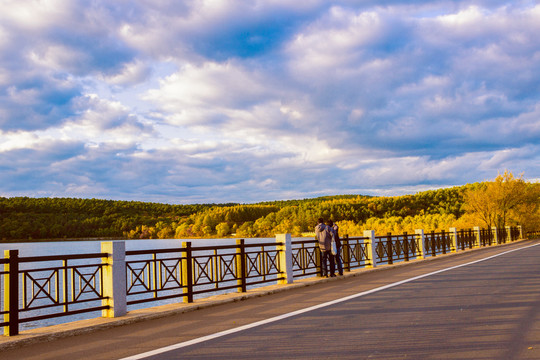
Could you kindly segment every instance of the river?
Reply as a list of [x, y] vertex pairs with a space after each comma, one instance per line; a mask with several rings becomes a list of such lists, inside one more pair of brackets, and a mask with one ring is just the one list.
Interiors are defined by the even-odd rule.
[[[0, 249], [3, 257], [3, 250], [19, 250], [19, 257], [80, 254], [101, 252], [101, 241], [56, 241], [54, 242], [35, 242], [13, 243], [0, 243]], [[234, 244], [236, 239], [226, 238], [228, 239], [158, 239], [136, 240], [124, 240], [126, 245], [126, 250], [144, 250], [155, 249], [178, 248], [182, 247], [182, 242], [186, 241], [191, 242], [193, 247], [217, 245], [225, 245]], [[22, 323], [19, 328], [22, 330], [58, 324], [73, 321], [95, 318], [101, 316], [100, 312], [90, 312], [76, 315], [47, 319], [34, 322]], [[130, 306], [127, 310], [133, 310], [139, 308], [152, 307], [182, 301], [181, 298], [154, 302]], [[248, 238], [245, 243], [270, 242], [275, 241], [275, 238]], [[0, 287], [2, 291], [0, 302], [3, 307], [3, 279], [0, 279]]]

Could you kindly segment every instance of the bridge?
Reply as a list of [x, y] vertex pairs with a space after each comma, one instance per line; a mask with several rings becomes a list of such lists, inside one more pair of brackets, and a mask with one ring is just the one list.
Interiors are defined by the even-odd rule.
[[325, 279], [308, 277], [287, 285], [274, 285], [238, 293], [220, 295], [187, 303], [133, 311], [120, 318], [103, 318], [27, 331], [19, 335], [0, 339], [3, 359], [68, 359], [78, 358], [99, 359], [124, 358], [141, 359], [202, 358], [394, 358], [501, 359], [540, 358], [540, 336], [540, 285], [540, 249], [535, 241], [518, 241], [490, 247], [478, 247], [418, 261], [403, 262], [346, 272], [344, 277]]

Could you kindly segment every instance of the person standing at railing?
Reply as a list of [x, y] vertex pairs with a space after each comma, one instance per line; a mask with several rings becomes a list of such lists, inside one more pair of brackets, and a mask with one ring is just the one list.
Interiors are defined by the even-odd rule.
[[[325, 277], [332, 276], [330, 277], [335, 277], [334, 271], [335, 273], [334, 257], [331, 252], [332, 231], [331, 228], [324, 224], [324, 220], [321, 218], [319, 218], [318, 223], [315, 228], [315, 237], [318, 242], [321, 253], [321, 258], [322, 276]], [[328, 269], [328, 262], [330, 262], [330, 276]]]
[[334, 261], [337, 266], [337, 269], [340, 276], [344, 275], [343, 274], [343, 269], [341, 257], [341, 242], [339, 236], [339, 228], [337, 224], [334, 224], [332, 220], [327, 221], [327, 226], [331, 229], [332, 233], [333, 239], [335, 243], [337, 251], [335, 255], [334, 256], [335, 261]]

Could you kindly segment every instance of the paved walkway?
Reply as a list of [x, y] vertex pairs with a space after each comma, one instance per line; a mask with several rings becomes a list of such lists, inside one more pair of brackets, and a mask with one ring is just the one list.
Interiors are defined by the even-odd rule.
[[[277, 357], [302, 358], [427, 358], [481, 359], [540, 358], [540, 320], [537, 313], [540, 308], [540, 245], [487, 261], [427, 277], [363, 297], [344, 302], [341, 308], [326, 308], [306, 313], [307, 317], [295, 317], [206, 342], [201, 346], [184, 349], [180, 354], [162, 354], [154, 358], [273, 358]], [[436, 257], [431, 261], [417, 261], [404, 265], [384, 266], [371, 271], [361, 270], [336, 279], [310, 279], [286, 286], [274, 286], [242, 294], [231, 294], [198, 301], [191, 305], [170, 305], [132, 312], [120, 319], [98, 319], [32, 330], [14, 338], [3, 337], [0, 341], [2, 359], [116, 359], [188, 341], [306, 308], [378, 288], [511, 250], [535, 244], [529, 241]], [[322, 344], [334, 344], [341, 338], [340, 353]], [[504, 288], [500, 286], [502, 278], [506, 280]], [[451, 324], [449, 328], [437, 324]], [[503, 299], [496, 303], [492, 299]]]

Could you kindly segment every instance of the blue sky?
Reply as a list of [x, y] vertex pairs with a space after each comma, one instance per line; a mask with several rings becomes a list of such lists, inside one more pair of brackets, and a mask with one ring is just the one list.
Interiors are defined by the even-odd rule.
[[197, 1], [149, 0], [134, 1], [2, 0], [0, 4], [0, 196], [73, 197], [181, 203], [252, 202], [343, 194], [398, 195], [491, 179], [506, 169], [533, 181], [540, 178], [540, 1], [368, 1], [278, 0], [256, 1], [205, 0]]

